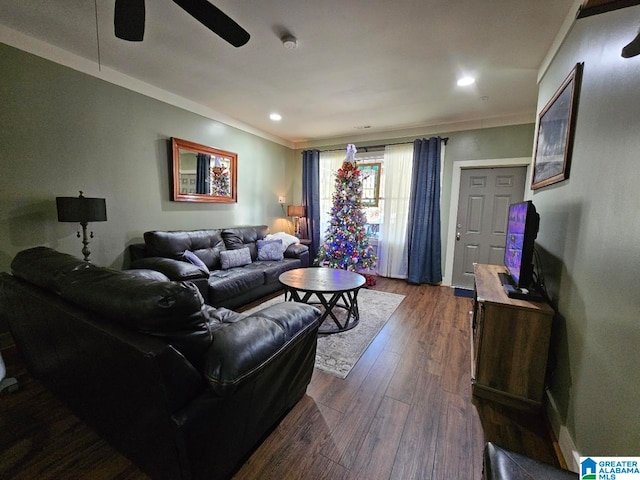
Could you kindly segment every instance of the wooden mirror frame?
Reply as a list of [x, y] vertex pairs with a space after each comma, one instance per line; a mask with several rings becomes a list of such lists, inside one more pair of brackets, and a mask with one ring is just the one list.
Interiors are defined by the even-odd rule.
[[[223, 203], [237, 203], [237, 154], [185, 140], [176, 138], [171, 138], [172, 150], [173, 174], [173, 201], [180, 202]], [[185, 192], [181, 185], [183, 180], [191, 181], [191, 179], [181, 178], [181, 171], [180, 167], [181, 157], [181, 151], [186, 153], [205, 154], [222, 160], [223, 164], [223, 175], [226, 168], [228, 180], [229, 195], [218, 195], [210, 193], [203, 193]]]

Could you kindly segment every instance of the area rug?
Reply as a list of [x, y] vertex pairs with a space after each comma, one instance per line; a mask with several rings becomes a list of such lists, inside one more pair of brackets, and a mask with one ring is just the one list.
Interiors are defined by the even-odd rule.
[[[315, 367], [340, 378], [345, 378], [369, 345], [389, 319], [404, 298], [404, 295], [390, 293], [366, 289], [361, 289], [358, 294], [358, 302], [360, 314], [360, 320], [357, 326], [350, 330], [339, 333], [327, 335], [319, 335], [318, 340]], [[284, 302], [284, 296], [281, 295], [242, 313], [249, 314], [273, 304]], [[332, 321], [329, 316], [325, 321]], [[335, 309], [339, 312], [344, 309]]]

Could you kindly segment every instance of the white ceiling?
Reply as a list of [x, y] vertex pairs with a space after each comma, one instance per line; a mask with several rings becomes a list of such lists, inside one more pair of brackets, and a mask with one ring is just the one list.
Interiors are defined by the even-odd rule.
[[[146, 36], [141, 44], [116, 39], [113, 33], [114, 0], [51, 0], [1, 0], [0, 5], [0, 25], [54, 45], [98, 64], [98, 44], [101, 68], [112, 69], [175, 94], [293, 144], [307, 144], [325, 139], [433, 126], [485, 120], [499, 124], [519, 117], [535, 121], [538, 69], [575, 0], [215, 0], [211, 1], [252, 34], [248, 44], [236, 49], [199, 24], [171, 0], [146, 0]], [[298, 49], [286, 50], [279, 39], [285, 31], [298, 37]], [[473, 87], [460, 88], [454, 83], [461, 73], [478, 77]], [[276, 110], [284, 118], [278, 123], [269, 120], [269, 114]]]

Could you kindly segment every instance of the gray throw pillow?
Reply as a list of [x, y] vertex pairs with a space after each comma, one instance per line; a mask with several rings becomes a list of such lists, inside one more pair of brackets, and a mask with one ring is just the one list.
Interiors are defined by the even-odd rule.
[[258, 255], [257, 259], [265, 261], [282, 261], [284, 257], [282, 247], [282, 239], [277, 239], [275, 240], [257, 240]]
[[237, 267], [247, 265], [252, 263], [249, 247], [233, 250], [225, 250], [220, 252], [222, 268], [224, 271], [230, 268]]

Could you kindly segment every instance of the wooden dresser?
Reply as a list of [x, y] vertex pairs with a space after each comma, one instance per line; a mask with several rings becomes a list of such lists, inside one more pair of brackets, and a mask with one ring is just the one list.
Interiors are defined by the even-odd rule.
[[472, 391], [474, 395], [514, 407], [528, 409], [538, 409], [542, 402], [551, 328], [554, 311], [548, 304], [509, 298], [504, 291], [497, 273], [506, 272], [505, 266], [476, 264], [474, 268], [475, 280], [474, 303], [470, 317], [471, 329], [471, 349]]

